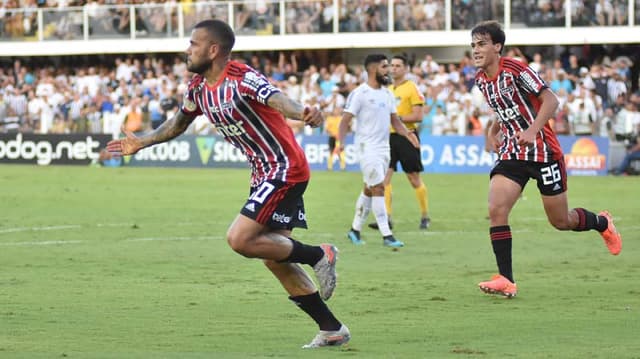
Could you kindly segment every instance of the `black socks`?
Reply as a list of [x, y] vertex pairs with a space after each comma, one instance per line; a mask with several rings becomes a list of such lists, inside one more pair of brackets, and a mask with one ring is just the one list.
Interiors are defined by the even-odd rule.
[[490, 228], [490, 236], [493, 249], [495, 255], [499, 273], [514, 283], [515, 283], [512, 270], [512, 237], [509, 225], [505, 226], [496, 226]]
[[594, 229], [600, 232], [602, 232], [606, 230], [608, 226], [608, 221], [605, 217], [597, 215], [583, 208], [574, 208], [574, 210], [578, 215], [578, 225], [572, 231], [586, 231]]
[[292, 301], [306, 313], [319, 325], [320, 330], [327, 331], [335, 331], [339, 330], [342, 324], [338, 321], [320, 297], [317, 291], [311, 294], [299, 296], [291, 296], [288, 298]]
[[279, 262], [298, 263], [305, 264], [313, 266], [324, 256], [324, 252], [321, 247], [317, 246], [313, 246], [307, 245], [290, 238], [293, 245], [292, 250], [288, 257]]

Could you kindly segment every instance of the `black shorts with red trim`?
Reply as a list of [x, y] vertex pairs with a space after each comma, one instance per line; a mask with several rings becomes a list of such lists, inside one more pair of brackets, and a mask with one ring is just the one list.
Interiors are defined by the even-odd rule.
[[279, 229], [307, 228], [306, 217], [303, 199], [303, 193], [305, 192], [308, 182], [290, 183], [284, 182], [277, 180], [268, 180], [250, 189], [250, 195], [240, 213], [270, 228]]
[[546, 163], [518, 160], [498, 160], [490, 174], [490, 178], [497, 174], [507, 177], [520, 185], [523, 190], [529, 179], [535, 179], [540, 193], [544, 195], [551, 196], [563, 193], [567, 190], [567, 174], [564, 159], [560, 159], [552, 162]]
[[[397, 164], [400, 163], [404, 172], [409, 173], [421, 172], [424, 170], [421, 157], [421, 150], [413, 146], [406, 137], [395, 133], [391, 133], [389, 142], [390, 144], [390, 158], [389, 167], [395, 171], [397, 171]], [[413, 132], [419, 140], [418, 132], [414, 131]]]

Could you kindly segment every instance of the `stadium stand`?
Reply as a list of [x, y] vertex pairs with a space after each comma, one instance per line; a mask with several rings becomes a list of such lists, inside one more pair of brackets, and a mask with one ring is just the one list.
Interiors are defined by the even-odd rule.
[[[365, 78], [358, 51], [326, 48], [321, 40], [317, 49], [290, 50], [317, 37], [329, 35], [337, 39], [366, 39], [368, 33], [378, 32], [392, 39], [428, 37], [432, 34], [444, 34], [459, 55], [437, 56], [443, 53], [441, 47], [422, 47], [432, 41], [415, 42], [411, 47], [386, 45], [407, 54], [412, 64], [411, 76], [426, 97], [422, 133], [437, 135], [477, 135], [490, 118], [490, 112], [473, 86], [473, 67], [467, 51], [468, 30], [477, 20], [494, 17], [504, 18], [505, 25], [515, 30], [544, 31], [542, 27], [561, 27], [555, 31], [581, 30], [576, 26], [586, 26], [601, 32], [602, 27], [616, 28], [625, 33], [638, 33], [638, 1], [574, 1], [570, 2], [513, 0], [507, 13], [503, 1], [486, 0], [469, 3], [454, 0], [448, 10], [441, 0], [373, 1], [265, 1], [245, 2], [80, 1], [5, 0], [0, 3], [0, 49], [11, 48], [0, 69], [0, 132], [65, 133], [85, 132], [118, 134], [121, 123], [135, 118], [135, 130], [144, 131], [156, 127], [179, 107], [188, 74], [180, 53], [194, 24], [205, 18], [215, 17], [232, 23], [239, 36], [238, 44], [257, 36], [271, 44], [286, 43], [280, 51], [257, 51], [249, 45], [240, 46], [235, 55], [263, 72], [284, 91], [308, 104], [319, 105], [329, 113]], [[636, 44], [618, 44], [613, 34], [610, 43], [540, 45], [524, 42], [519, 46], [508, 46], [508, 55], [530, 63], [560, 96], [561, 105], [553, 126], [559, 133], [604, 136], [626, 144], [637, 135], [640, 124], [640, 46]], [[111, 54], [112, 49], [97, 55], [92, 44], [116, 40], [124, 54]], [[56, 45], [55, 56], [28, 57], [34, 50]], [[204, 134], [212, 130], [201, 121], [197, 121], [188, 132]], [[139, 51], [156, 46], [149, 43], [165, 41], [166, 51]], [[69, 53], [85, 53], [79, 57], [60, 56], [65, 50]], [[282, 41], [278, 35], [288, 36], [292, 41]], [[310, 128], [296, 128], [302, 132], [312, 133]], [[138, 46], [138, 51], [125, 51]]]

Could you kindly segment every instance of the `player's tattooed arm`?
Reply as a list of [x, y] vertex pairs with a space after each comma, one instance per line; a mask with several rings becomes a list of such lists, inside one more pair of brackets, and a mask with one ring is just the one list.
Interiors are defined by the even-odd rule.
[[270, 96], [267, 103], [270, 107], [274, 108], [280, 112], [286, 117], [303, 121], [307, 125], [315, 128], [324, 122], [324, 118], [321, 111], [318, 108], [305, 106], [298, 102], [291, 99], [287, 96], [279, 92]]
[[168, 141], [178, 136], [186, 130], [195, 117], [187, 115], [179, 110], [175, 116], [161, 125], [158, 129], [144, 136], [138, 137], [131, 131], [122, 126], [122, 131], [125, 137], [113, 140], [107, 143], [107, 151], [121, 155], [132, 155], [144, 148], [159, 143]]
[[270, 96], [267, 102], [268, 106], [272, 107], [282, 113], [287, 118], [302, 120], [303, 118], [304, 106], [300, 103], [291, 99], [286, 95], [282, 93], [278, 92]]
[[186, 131], [186, 130], [196, 117], [188, 115], [179, 110], [178, 110], [174, 117], [166, 121], [154, 131], [145, 136], [141, 137], [142, 144], [146, 147], [159, 143], [168, 141], [178, 136]]

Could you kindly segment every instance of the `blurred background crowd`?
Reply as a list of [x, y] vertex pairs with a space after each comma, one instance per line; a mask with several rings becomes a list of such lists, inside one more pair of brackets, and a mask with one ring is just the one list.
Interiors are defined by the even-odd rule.
[[[0, 38], [4, 41], [28, 39], [37, 36], [54, 39], [81, 39], [84, 35], [83, 16], [88, 16], [90, 37], [138, 36], [143, 37], [175, 36], [181, 20], [185, 32], [203, 18], [217, 18], [227, 21], [232, 13], [234, 26], [238, 35], [249, 34], [388, 31], [390, 25], [396, 31], [445, 29], [444, 1], [438, 0], [394, 1], [391, 14], [387, 0], [319, 1], [277, 2], [265, 1], [236, 1], [230, 13], [227, 2], [97, 0], [93, 1], [49, 0], [0, 0]], [[183, 54], [141, 54], [137, 55], [99, 55], [0, 59], [0, 132], [65, 133], [85, 132], [119, 134], [121, 123], [134, 132], [155, 129], [178, 110], [189, 76]], [[518, 58], [536, 70], [560, 98], [560, 109], [551, 123], [559, 134], [606, 136], [619, 141], [630, 141], [637, 135], [640, 124], [639, 46], [565, 46], [510, 47], [504, 55]], [[491, 113], [474, 86], [475, 69], [468, 53], [456, 60], [438, 63], [426, 48], [415, 48], [412, 53], [403, 53], [410, 61], [409, 79], [416, 82], [425, 98], [424, 117], [420, 130], [422, 135], [482, 135]], [[362, 65], [337, 50], [306, 50], [300, 51], [235, 53], [235, 57], [260, 71], [291, 97], [309, 105], [320, 106], [329, 120], [339, 117], [349, 92], [366, 80]], [[631, 2], [616, 0], [577, 0], [571, 2], [571, 22], [577, 26], [621, 26], [629, 23], [627, 6]], [[562, 26], [566, 20], [564, 1], [544, 0], [512, 0], [511, 5], [511, 26]], [[503, 18], [505, 5], [502, 0], [452, 1], [451, 29], [468, 29], [481, 19]], [[203, 117], [196, 120], [188, 133], [210, 134], [213, 130]], [[299, 121], [289, 121], [299, 134], [321, 133], [323, 129], [304, 128]], [[43, 28], [42, 34], [36, 34], [36, 28]], [[334, 21], [334, 14], [339, 14], [339, 21]]]
[[[446, 14], [444, 0], [396, 0], [390, 8], [388, 0], [309, 0], [291, 1], [265, 0], [233, 1], [231, 13], [227, 2], [218, 1], [104, 0], [77, 1], [73, 0], [0, 0], [0, 40], [37, 38], [38, 20], [37, 9], [42, 9], [42, 39], [79, 39], [85, 36], [83, 29], [85, 9], [89, 24], [88, 37], [93, 38], [128, 37], [133, 26], [136, 37], [162, 37], [178, 35], [179, 21], [184, 21], [184, 28], [187, 34], [198, 21], [208, 18], [216, 18], [228, 22], [232, 20], [237, 34], [279, 34], [343, 32], [374, 32], [391, 31], [446, 30]], [[640, 10], [640, 0], [570, 0], [570, 14], [566, 13], [567, 9], [566, 2], [559, 0], [511, 0], [510, 27], [563, 27], [568, 21], [574, 26], [628, 26], [631, 20], [636, 24], [640, 24], [640, 11], [635, 11], [632, 20], [628, 10], [630, 5]], [[504, 18], [504, 0], [452, 0], [450, 11], [451, 30], [468, 29], [481, 20]], [[334, 16], [337, 21], [334, 30]]]
[[[122, 122], [133, 132], [154, 129], [177, 111], [190, 76], [182, 55], [159, 54], [119, 57], [79, 58], [72, 64], [28, 65], [28, 59], [15, 59], [11, 66], [0, 68], [0, 120], [3, 132], [68, 133], [81, 132], [118, 134]], [[568, 50], [555, 58], [536, 52], [527, 55], [518, 48], [507, 48], [506, 56], [517, 57], [536, 70], [560, 98], [560, 109], [553, 120], [553, 128], [561, 134], [608, 136], [619, 140], [633, 137], [637, 132], [640, 121], [640, 103], [639, 78], [632, 78], [631, 68], [635, 65], [628, 56], [603, 56], [596, 62], [589, 62]], [[411, 56], [409, 79], [416, 82], [425, 98], [424, 119], [421, 128], [422, 134], [445, 135], [481, 135], [492, 113], [474, 86], [475, 69], [468, 53], [455, 63], [439, 64], [427, 53], [420, 56]], [[322, 108], [326, 117], [339, 116], [349, 93], [367, 78], [362, 65], [350, 65], [325, 59], [323, 66], [314, 62], [324, 57], [311, 51], [236, 54], [236, 59], [247, 63], [263, 73], [289, 96], [306, 104]], [[196, 120], [189, 133], [209, 134], [213, 130], [203, 118]], [[297, 121], [289, 121], [297, 132], [309, 134], [319, 131], [305, 128]]]

